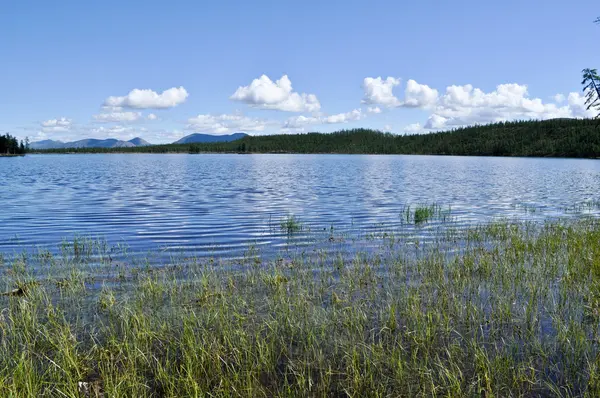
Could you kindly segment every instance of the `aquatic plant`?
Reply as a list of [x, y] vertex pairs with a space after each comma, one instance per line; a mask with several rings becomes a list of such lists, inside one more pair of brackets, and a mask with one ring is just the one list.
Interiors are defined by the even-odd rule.
[[542, 223], [496, 222], [465, 229], [449, 229], [434, 241], [409, 244], [398, 230], [372, 235], [380, 249], [364, 252], [310, 250], [274, 258], [260, 258], [255, 250], [248, 250], [248, 258], [225, 263], [199, 259], [159, 266], [133, 265], [115, 267], [101, 244], [87, 250], [87, 239], [77, 242], [79, 256], [73, 256], [75, 242], [64, 250], [68, 257], [47, 253], [9, 258], [0, 269], [1, 287], [7, 293], [19, 287], [23, 293], [0, 295], [0, 396], [95, 396], [126, 397], [189, 396], [436, 396], [459, 397], [486, 396], [598, 396], [600, 389], [599, 345], [600, 337], [600, 221], [593, 219]]
[[287, 233], [290, 234], [301, 231], [303, 227], [299, 220], [293, 215], [288, 215], [281, 221], [280, 226], [281, 230], [283, 230]]
[[436, 203], [432, 203], [430, 204], [419, 204], [414, 207], [414, 211], [410, 205], [405, 205], [401, 212], [401, 219], [407, 223], [421, 224], [435, 219], [441, 222], [446, 222], [451, 220], [451, 208], [449, 207], [445, 209], [440, 205]]

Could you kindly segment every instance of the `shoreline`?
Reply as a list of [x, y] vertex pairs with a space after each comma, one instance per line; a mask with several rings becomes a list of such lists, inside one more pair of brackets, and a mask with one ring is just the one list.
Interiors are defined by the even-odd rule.
[[[511, 155], [487, 155], [475, 154], [471, 155], [457, 154], [428, 154], [406, 153], [364, 153], [354, 152], [350, 153], [342, 152], [267, 152], [247, 152], [243, 153], [235, 152], [221, 152], [217, 151], [211, 152], [196, 152], [192, 153], [184, 151], [162, 152], [145, 152], [93, 151], [57, 152], [51, 150], [49, 151], [31, 151], [26, 154], [35, 155], [343, 155], [362, 156], [366, 155], [371, 156], [420, 156], [443, 157], [489, 158], [509, 158], [544, 159], [567, 159], [590, 160], [599, 160], [600, 157], [583, 157], [552, 155], [543, 156]], [[20, 157], [26, 155], [16, 155]]]

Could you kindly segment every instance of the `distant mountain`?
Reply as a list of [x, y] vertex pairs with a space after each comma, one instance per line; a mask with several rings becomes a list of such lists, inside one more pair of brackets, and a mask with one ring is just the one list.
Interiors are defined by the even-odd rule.
[[196, 133], [184, 137], [173, 143], [176, 144], [205, 143], [224, 142], [229, 142], [244, 138], [248, 135], [244, 133], [236, 133], [228, 135], [218, 135], [202, 134]]
[[41, 140], [43, 141], [39, 141], [30, 143], [30, 148], [35, 150], [42, 149], [52, 149], [63, 148], [65, 143], [61, 141], [49, 140]]
[[66, 142], [51, 140], [45, 140], [30, 143], [30, 149], [36, 150], [70, 148], [120, 148], [125, 147], [148, 146], [152, 144], [138, 137], [133, 139], [128, 141], [123, 141], [115, 139], [106, 139], [102, 140], [96, 139], [86, 139], [70, 142]]
[[136, 146], [128, 141], [122, 141], [115, 139], [106, 139], [102, 140], [96, 139], [85, 139], [76, 141], [63, 144], [65, 148], [106, 148], [127, 147], [131, 147]]
[[[70, 142], [66, 142], [51, 140], [45, 140], [30, 143], [30, 148], [34, 150], [59, 149], [76, 148], [113, 148], [136, 147], [151, 146], [152, 144], [139, 137], [127, 141], [123, 141], [115, 139], [84, 139]], [[229, 142], [244, 138], [248, 135], [244, 133], [236, 133], [228, 135], [220, 135], [200, 134], [197, 133], [186, 136], [174, 143], [175, 144], [206, 143]]]
[[127, 141], [135, 146], [148, 146], [153, 145], [143, 139], [139, 137], [137, 137]]

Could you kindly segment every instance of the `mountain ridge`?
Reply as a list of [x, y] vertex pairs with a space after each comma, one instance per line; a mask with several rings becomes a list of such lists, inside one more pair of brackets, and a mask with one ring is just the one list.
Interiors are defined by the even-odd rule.
[[[145, 140], [140, 137], [136, 137], [127, 141], [119, 140], [114, 138], [100, 139], [95, 139], [91, 138], [74, 141], [65, 142], [57, 140], [43, 140], [30, 143], [30, 148], [34, 150], [60, 149], [77, 148], [114, 148], [133, 147], [152, 146], [154, 145]], [[205, 143], [229, 142], [244, 138], [248, 135], [247, 134], [239, 132], [227, 135], [216, 135], [197, 133], [191, 134], [180, 139], [171, 144]]]
[[127, 147], [146, 146], [151, 144], [144, 140], [138, 137], [134, 138], [134, 139], [127, 141], [120, 140], [112, 138], [104, 139], [83, 139], [75, 141], [65, 142], [57, 140], [43, 140], [30, 143], [30, 148], [35, 150], [52, 149], [83, 148], [118, 148]]

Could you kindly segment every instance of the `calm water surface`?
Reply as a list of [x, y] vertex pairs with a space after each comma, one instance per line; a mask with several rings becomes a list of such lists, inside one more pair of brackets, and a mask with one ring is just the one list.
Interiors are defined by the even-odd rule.
[[[565, 159], [354, 155], [109, 155], [29, 155], [23, 158], [0, 158], [0, 253], [11, 254], [35, 247], [56, 249], [63, 239], [79, 235], [103, 237], [111, 244], [126, 243], [132, 252], [188, 253], [198, 255], [239, 256], [250, 243], [267, 251], [276, 251], [292, 242], [301, 245], [309, 241], [316, 231], [329, 231], [331, 227], [344, 233], [367, 232], [383, 226], [411, 230], [416, 234], [427, 235], [428, 228], [403, 225], [400, 214], [406, 204], [435, 203], [450, 207], [457, 225], [468, 225], [500, 217], [538, 219], [568, 215], [565, 208], [600, 200], [600, 161]], [[295, 215], [305, 228], [290, 238], [280, 227], [281, 219], [290, 214]], [[595, 214], [598, 206], [586, 210]]]

